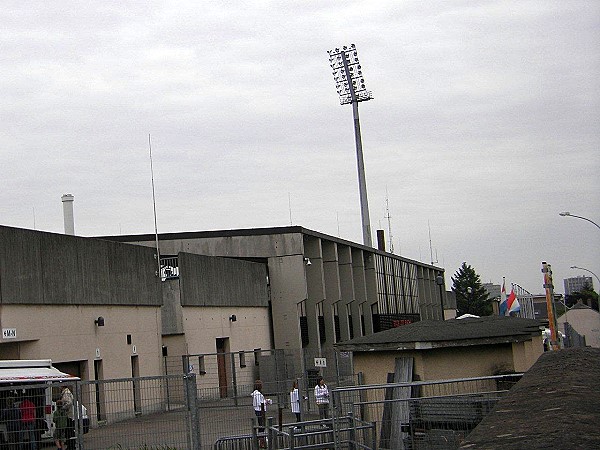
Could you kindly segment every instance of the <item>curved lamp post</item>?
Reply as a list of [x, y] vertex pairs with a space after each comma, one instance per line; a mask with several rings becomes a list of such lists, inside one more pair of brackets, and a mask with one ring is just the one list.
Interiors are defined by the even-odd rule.
[[588, 221], [589, 222], [593, 224], [598, 228], [600, 229], [600, 225], [599, 225], [590, 219], [580, 216], [569, 213], [571, 212], [565, 211], [567, 212], [560, 212], [559, 215], [564, 217], [566, 216], [573, 217]]

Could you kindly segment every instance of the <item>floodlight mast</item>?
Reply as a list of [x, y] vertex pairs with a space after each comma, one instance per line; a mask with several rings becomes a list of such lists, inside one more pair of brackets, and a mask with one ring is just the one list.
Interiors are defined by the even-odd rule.
[[358, 102], [372, 99], [372, 93], [366, 90], [360, 64], [358, 58], [355, 43], [349, 46], [345, 46], [341, 49], [337, 48], [328, 51], [334, 78], [341, 105], [351, 103], [353, 111], [356, 150], [361, 212], [363, 239], [364, 246], [373, 247], [372, 240], [367, 193], [361, 135], [358, 108]]

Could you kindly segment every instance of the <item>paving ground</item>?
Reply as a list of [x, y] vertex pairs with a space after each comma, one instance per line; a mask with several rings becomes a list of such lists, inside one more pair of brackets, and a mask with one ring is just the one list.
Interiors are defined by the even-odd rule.
[[[188, 449], [187, 412], [183, 409], [170, 412], [143, 416], [133, 419], [90, 430], [84, 437], [84, 450], [127, 449], [161, 450], [172, 449]], [[254, 414], [251, 404], [237, 407], [225, 406], [216, 402], [212, 405], [204, 405], [199, 411], [199, 431], [203, 449], [212, 449], [217, 439], [226, 436], [237, 436], [252, 433], [252, 421]], [[295, 416], [286, 408], [282, 413], [282, 423], [291, 424], [295, 422]], [[279, 423], [279, 409], [272, 408], [266, 414], [272, 416], [275, 424]], [[318, 419], [318, 415], [313, 412], [305, 413], [305, 420], [311, 420]]]

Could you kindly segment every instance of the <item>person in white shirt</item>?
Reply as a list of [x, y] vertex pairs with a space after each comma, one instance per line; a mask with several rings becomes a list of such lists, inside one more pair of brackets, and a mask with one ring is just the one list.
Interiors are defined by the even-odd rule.
[[[256, 380], [254, 384], [254, 390], [251, 395], [253, 399], [253, 405], [254, 411], [258, 421], [259, 429], [258, 428], [259, 433], [263, 433], [266, 420], [266, 414], [267, 404], [272, 404], [272, 401], [270, 399], [266, 399], [262, 393], [263, 385], [261, 380]], [[265, 439], [261, 436], [259, 440], [261, 448], [265, 446]]]
[[[296, 379], [293, 383], [291, 392], [290, 393], [290, 401], [291, 411], [295, 414], [297, 422], [301, 422], [301, 415], [300, 402], [301, 396], [299, 395], [298, 382]], [[307, 398], [303, 397], [301, 398], [305, 400]]]
[[319, 415], [320, 419], [329, 419], [329, 398], [330, 396], [327, 385], [325, 383], [323, 377], [319, 377], [316, 385], [314, 391], [315, 396], [315, 400], [319, 410]]

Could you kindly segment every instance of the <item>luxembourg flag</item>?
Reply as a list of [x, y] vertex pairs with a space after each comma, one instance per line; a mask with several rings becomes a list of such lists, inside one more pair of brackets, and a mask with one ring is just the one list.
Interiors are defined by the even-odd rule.
[[507, 311], [508, 309], [507, 305], [507, 301], [505, 285], [505, 280], [503, 277], [503, 283], [501, 291], [501, 300], [499, 306], [499, 316], [503, 316], [507, 315]]
[[520, 305], [515, 293], [513, 289], [511, 289], [511, 292], [507, 300], [507, 315], [510, 315], [511, 313], [515, 313], [520, 311]]

